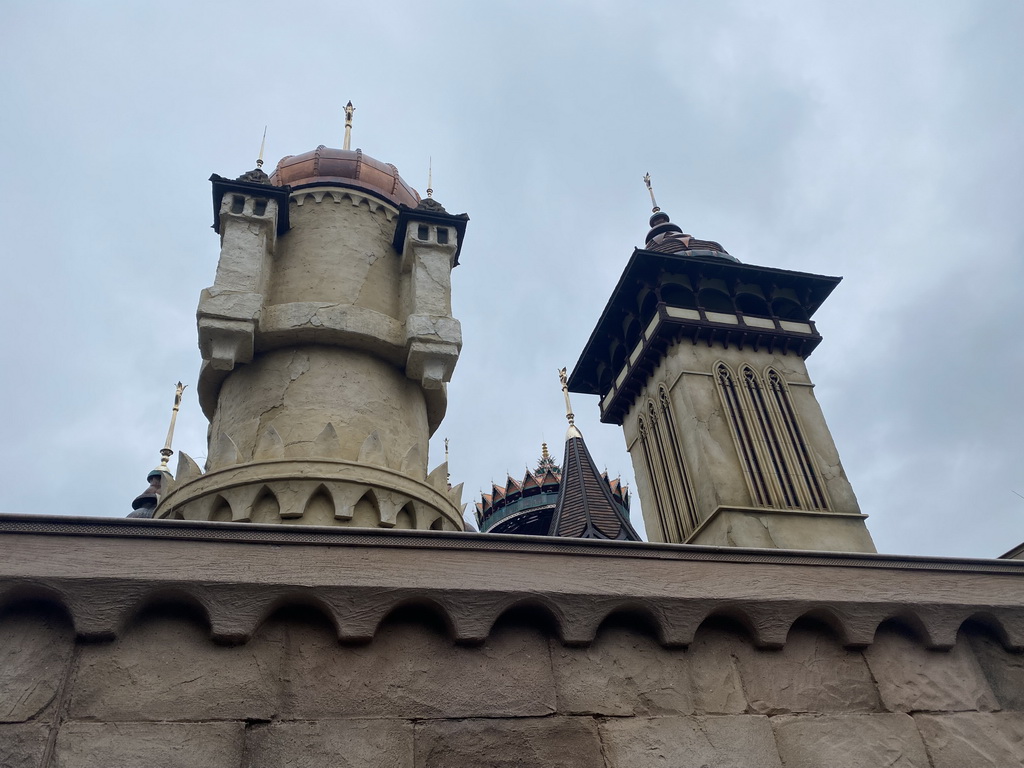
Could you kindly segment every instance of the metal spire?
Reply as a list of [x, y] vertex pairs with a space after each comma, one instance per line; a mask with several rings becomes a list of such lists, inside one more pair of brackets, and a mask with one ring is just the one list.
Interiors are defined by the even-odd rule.
[[351, 141], [351, 135], [353, 116], [355, 109], [352, 104], [351, 100], [349, 100], [344, 109], [345, 113], [345, 131], [343, 149], [348, 150], [350, 149]]
[[264, 132], [262, 140], [258, 158], [256, 162], [257, 168], [261, 169], [264, 163], [264, 158], [265, 142], [267, 130], [267, 126], [265, 126]]
[[171, 448], [175, 424], [183, 393], [186, 387], [179, 381], [176, 386], [172, 415], [164, 447], [159, 451], [162, 457], [159, 467], [159, 471], [169, 473], [168, 462], [173, 453]]
[[577, 436], [581, 436], [574, 424], [574, 415], [571, 404], [569, 394], [567, 380], [567, 372], [565, 366], [559, 370], [559, 376], [565, 401], [566, 411], [566, 415], [569, 425], [567, 437]]
[[449, 439], [445, 438], [444, 442], [445, 452], [446, 480], [449, 491], [451, 488], [451, 478], [450, 471], [448, 471], [449, 453]]
[[427, 187], [426, 192], [428, 198], [432, 198], [433, 189], [432, 188], [432, 157], [428, 157], [428, 183]]
[[661, 211], [660, 207], [657, 204], [653, 190], [649, 172], [644, 175], [644, 181], [651, 197], [652, 205], [652, 213], [657, 213]]

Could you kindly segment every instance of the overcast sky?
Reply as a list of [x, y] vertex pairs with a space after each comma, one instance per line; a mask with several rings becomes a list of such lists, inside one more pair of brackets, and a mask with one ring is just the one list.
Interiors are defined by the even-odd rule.
[[[344, 102], [357, 106], [353, 145], [397, 168], [421, 192], [433, 157], [435, 197], [450, 210], [471, 216], [460, 266], [453, 275], [455, 313], [466, 343], [451, 387], [448, 417], [433, 440], [431, 467], [443, 459], [441, 438], [450, 437], [452, 482], [466, 482], [467, 499], [535, 463], [544, 439], [561, 455], [566, 423], [555, 369], [573, 366], [634, 246], [643, 245], [650, 205], [641, 176], [652, 173], [660, 205], [690, 234], [718, 241], [743, 262], [845, 277], [815, 318], [825, 340], [808, 362], [815, 389], [880, 552], [993, 557], [1024, 541], [1024, 417], [1021, 406], [1024, 257], [1024, 4], [1017, 2], [482, 2], [478, 3], [54, 2], [7, 0], [0, 29], [0, 223], [3, 233], [0, 512], [124, 516], [160, 455], [176, 380], [189, 384], [174, 445], [203, 461], [206, 425], [193, 391], [199, 365], [194, 315], [200, 290], [212, 283], [218, 254], [208, 178], [212, 172], [233, 177], [253, 167], [265, 124], [268, 160], [342, 142]], [[620, 427], [599, 424], [597, 398], [575, 396], [577, 420], [598, 463], [633, 484]]]

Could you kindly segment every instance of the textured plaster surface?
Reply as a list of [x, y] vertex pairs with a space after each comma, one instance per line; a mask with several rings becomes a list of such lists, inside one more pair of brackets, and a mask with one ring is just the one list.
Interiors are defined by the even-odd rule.
[[250, 727], [246, 732], [244, 768], [413, 768], [413, 722], [394, 719], [347, 719], [268, 723]]
[[54, 610], [31, 610], [17, 609], [0, 616], [0, 723], [28, 721], [40, 715], [56, 698], [62, 679], [62, 672], [72, 655], [73, 631], [65, 616]]
[[310, 191], [302, 191], [302, 206], [293, 198], [290, 206], [291, 230], [278, 241], [275, 268], [271, 281], [268, 305], [305, 301], [317, 301], [358, 306], [399, 318], [398, 298], [399, 260], [391, 244], [395, 226], [384, 211], [364, 197], [325, 194], [318, 203]]
[[783, 716], [772, 720], [778, 747], [786, 768], [876, 768], [882, 766], [897, 768], [930, 768], [929, 759], [920, 735], [912, 718], [903, 714], [884, 713], [816, 716]]
[[217, 415], [212, 424], [211, 441], [226, 433], [236, 446], [240, 461], [252, 461], [259, 439], [272, 426], [280, 436], [285, 450], [306, 448], [312, 454], [313, 444], [330, 422], [340, 442], [341, 457], [356, 460], [367, 437], [376, 432], [383, 448], [386, 465], [397, 467], [414, 447], [422, 458], [418, 471], [425, 473], [428, 432], [425, 402], [420, 389], [392, 365], [364, 353], [334, 348], [310, 346], [271, 352], [261, 356], [228, 378], [221, 390]]

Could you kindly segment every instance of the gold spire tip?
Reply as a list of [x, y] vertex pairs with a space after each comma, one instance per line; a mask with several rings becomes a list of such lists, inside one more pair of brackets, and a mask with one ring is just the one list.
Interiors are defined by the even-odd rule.
[[648, 171], [643, 178], [650, 195], [652, 203], [652, 213], [657, 213], [661, 210], [656, 201], [652, 186], [651, 177]]
[[351, 145], [351, 134], [353, 119], [353, 114], [355, 109], [350, 99], [344, 108], [345, 116], [345, 129], [343, 149], [345, 150], [349, 150]]
[[433, 189], [432, 188], [432, 157], [428, 157], [428, 182], [426, 192], [428, 198], [432, 198]]
[[265, 142], [267, 130], [267, 126], [265, 126], [258, 158], [256, 162], [257, 168], [262, 168], [264, 161]]
[[169, 459], [173, 455], [173, 451], [171, 447], [177, 414], [181, 403], [182, 395], [187, 386], [179, 381], [176, 387], [171, 419], [164, 447], [160, 450], [161, 460], [158, 470], [169, 473], [168, 465]]

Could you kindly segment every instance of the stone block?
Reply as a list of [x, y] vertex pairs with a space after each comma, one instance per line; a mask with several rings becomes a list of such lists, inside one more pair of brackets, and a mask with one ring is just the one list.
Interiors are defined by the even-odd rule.
[[800, 712], [843, 713], [881, 711], [881, 703], [869, 670], [861, 652], [844, 649], [834, 637], [822, 628], [808, 625], [800, 625], [792, 629], [783, 650], [759, 650], [747, 645], [737, 654], [744, 690], [751, 709], [756, 712], [769, 715]]
[[47, 742], [50, 725], [34, 722], [32, 723], [6, 724], [0, 725], [0, 768], [36, 768], [41, 765]]
[[914, 719], [927, 746], [934, 768], [978, 768], [990, 766], [1000, 768], [1012, 768], [1024, 766], [1024, 713], [1013, 712], [1009, 713], [961, 713], [946, 715], [915, 715]]
[[57, 739], [54, 768], [165, 768], [233, 768], [241, 764], [244, 725], [240, 723], [102, 723], [68, 722], [63, 725]]
[[248, 643], [237, 646], [221, 646], [210, 641], [206, 630], [195, 621], [180, 615], [160, 615], [147, 618], [131, 627], [115, 642], [83, 647], [71, 700], [70, 713], [72, 718], [110, 721], [268, 719], [277, 713], [279, 678], [283, 651], [283, 632], [276, 626], [267, 627]]
[[[1024, 711], [1024, 653], [1006, 651], [1001, 644], [992, 636], [975, 631], [966, 635], [968, 643], [1002, 709]], [[962, 634], [958, 642], [962, 642], [965, 635]]]
[[286, 677], [284, 717], [290, 719], [318, 719], [324, 717], [515, 717], [549, 715], [555, 711], [555, 691], [546, 637], [536, 630], [511, 626], [498, 628], [482, 646], [466, 647], [454, 645], [440, 627], [435, 628], [419, 621], [388, 621], [369, 644], [354, 646], [342, 645], [327, 627], [295, 625], [291, 626], [289, 665]]
[[713, 624], [705, 624], [698, 631], [688, 650], [689, 666], [692, 677], [694, 706], [695, 712], [707, 714], [737, 714], [746, 712], [748, 707], [737, 659], [743, 654], [755, 652], [747, 638], [733, 631]]
[[771, 718], [779, 751], [786, 768], [877, 768], [883, 766], [894, 768], [930, 768], [924, 745], [910, 715], [895, 713], [822, 716], [783, 716]]
[[415, 740], [415, 768], [465, 768], [469, 766], [484, 766], [492, 768], [597, 768], [604, 765], [597, 725], [592, 718], [551, 717], [547, 718], [425, 721], [417, 724]]
[[413, 724], [407, 721], [380, 719], [354, 719], [310, 722], [282, 722], [252, 727], [246, 731], [244, 768], [413, 768]]
[[753, 715], [728, 716], [639, 718], [624, 718], [605, 721], [600, 727], [608, 768], [638, 768], [650, 766], [664, 766], [674, 768], [753, 768], [782, 768], [768, 717]]
[[886, 710], [897, 712], [932, 711], [986, 711], [996, 709], [998, 705], [978, 662], [962, 640], [951, 651], [936, 651], [927, 649], [907, 632], [896, 626], [883, 626], [877, 633], [874, 641], [864, 652]]
[[42, 712], [55, 697], [67, 668], [74, 643], [73, 632], [69, 622], [58, 612], [43, 609], [31, 612], [13, 611], [0, 615], [0, 722], [20, 722], [28, 720]]
[[566, 647], [556, 640], [551, 641], [552, 662], [558, 697], [558, 711], [563, 714], [593, 714], [613, 716], [679, 714], [692, 714], [694, 710], [693, 682], [690, 671], [690, 658], [685, 650], [665, 649], [649, 636], [621, 627], [602, 628], [594, 643], [588, 647]]

